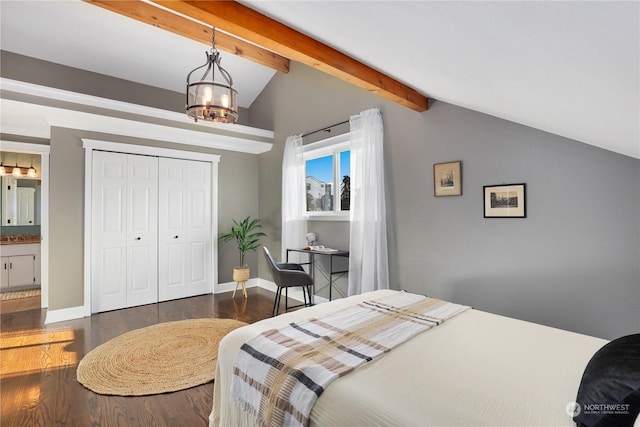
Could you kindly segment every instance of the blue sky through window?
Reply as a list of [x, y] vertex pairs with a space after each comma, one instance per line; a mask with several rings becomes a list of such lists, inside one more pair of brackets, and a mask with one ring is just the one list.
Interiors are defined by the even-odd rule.
[[340, 175], [339, 177], [340, 183], [345, 175], [350, 176], [350, 151], [344, 151], [340, 153]]
[[323, 182], [328, 183], [333, 182], [333, 156], [328, 156], [319, 158], [306, 161], [306, 176], [312, 176], [318, 179]]
[[[312, 176], [326, 183], [333, 183], [333, 157], [332, 155], [310, 160], [306, 161], [306, 176]], [[344, 151], [340, 153], [340, 173], [339, 180], [342, 181], [343, 176], [348, 175], [350, 176], [350, 151]]]

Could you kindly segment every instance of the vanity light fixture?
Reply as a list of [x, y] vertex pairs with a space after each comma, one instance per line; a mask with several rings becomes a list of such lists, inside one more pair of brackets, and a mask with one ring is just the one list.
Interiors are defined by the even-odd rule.
[[[212, 47], [209, 53], [205, 52], [208, 60], [205, 64], [191, 71], [187, 76], [186, 89], [186, 114], [197, 122], [199, 120], [222, 123], [236, 123], [238, 119], [237, 92], [233, 86], [233, 81], [229, 73], [220, 66], [221, 58], [219, 52], [215, 47], [215, 26], [212, 30]], [[191, 77], [193, 73], [206, 67], [199, 81], [191, 82]], [[223, 81], [216, 81], [216, 68]]]
[[21, 177], [25, 175], [29, 177], [33, 178], [37, 177], [37, 171], [32, 164], [29, 168], [16, 165], [14, 166], [5, 166], [0, 162], [0, 176], [6, 176], [11, 175], [15, 177]]

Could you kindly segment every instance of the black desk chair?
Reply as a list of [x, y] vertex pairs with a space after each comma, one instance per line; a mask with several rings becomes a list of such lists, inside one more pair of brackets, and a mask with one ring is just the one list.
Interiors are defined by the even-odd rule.
[[[281, 297], [283, 289], [285, 290], [285, 312], [291, 308], [312, 306], [312, 292], [313, 280], [310, 275], [306, 273], [302, 267], [298, 264], [288, 263], [277, 263], [273, 258], [267, 248], [263, 247], [265, 256], [272, 276], [277, 288], [273, 311], [273, 317], [278, 314]], [[288, 287], [302, 287], [304, 300], [304, 304], [288, 307]]]

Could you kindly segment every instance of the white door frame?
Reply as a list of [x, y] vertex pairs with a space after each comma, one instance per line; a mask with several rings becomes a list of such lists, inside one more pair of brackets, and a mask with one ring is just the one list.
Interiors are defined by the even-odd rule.
[[50, 146], [46, 145], [3, 140], [0, 141], [2, 151], [6, 151], [22, 153], [37, 154], [41, 155], [41, 169], [40, 173], [41, 177], [41, 243], [41, 308], [47, 308], [49, 300], [49, 196], [49, 162]]
[[211, 176], [211, 222], [211, 270], [212, 292], [214, 292], [218, 277], [218, 252], [217, 248], [218, 212], [218, 166], [221, 156], [212, 154], [129, 144], [98, 140], [82, 138], [85, 155], [85, 183], [84, 206], [84, 293], [83, 316], [91, 316], [91, 296], [92, 258], [91, 254], [92, 242], [91, 238], [92, 222], [92, 176], [93, 170], [92, 166], [93, 150], [99, 150], [117, 152], [129, 154], [136, 154], [192, 160], [208, 161], [212, 163]]

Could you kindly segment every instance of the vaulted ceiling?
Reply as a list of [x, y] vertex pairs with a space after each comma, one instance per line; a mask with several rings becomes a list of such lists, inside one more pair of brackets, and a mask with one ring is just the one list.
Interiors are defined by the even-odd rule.
[[[244, 1], [240, 4], [280, 23], [256, 26], [250, 19], [224, 19], [204, 2], [168, 1], [144, 2], [144, 7], [164, 6], [174, 10], [157, 14], [179, 12], [204, 21], [199, 24], [185, 16], [183, 24], [193, 24], [193, 34], [183, 36], [83, 1], [0, 1], [0, 49], [180, 92], [184, 91], [186, 73], [204, 62], [212, 25], [262, 45], [269, 52], [222, 35], [215, 36], [226, 68], [232, 75], [243, 107], [249, 107], [276, 72], [286, 72], [287, 57], [316, 67], [421, 112], [420, 100], [430, 98], [458, 105], [640, 159], [640, 2], [567, 2], [545, 1], [498, 2], [430, 1]], [[286, 44], [292, 37], [319, 41], [315, 54]], [[374, 83], [357, 81], [371, 71]], [[226, 54], [224, 50], [238, 52], [241, 56]], [[156, 18], [154, 24], [162, 27], [162, 21]]]

